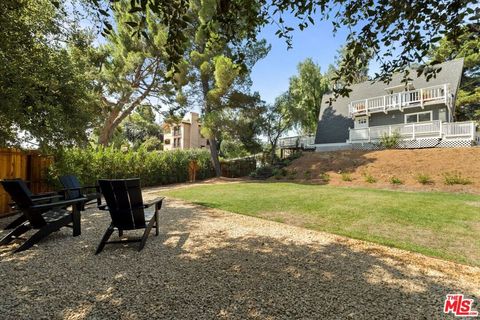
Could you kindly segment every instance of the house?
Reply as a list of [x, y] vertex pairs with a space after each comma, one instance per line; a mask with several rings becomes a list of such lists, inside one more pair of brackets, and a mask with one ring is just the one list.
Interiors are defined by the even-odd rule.
[[344, 149], [376, 149], [383, 136], [399, 135], [399, 148], [448, 147], [467, 146], [474, 144], [478, 136], [476, 132], [476, 125], [473, 121], [461, 122], [455, 122], [455, 99], [462, 76], [463, 66], [463, 59], [458, 59], [438, 65], [441, 69], [434, 78], [427, 80], [424, 75], [417, 77], [415, 71], [410, 72], [410, 77], [414, 79], [406, 84], [401, 82], [403, 74], [395, 74], [390, 84], [369, 81], [353, 85], [349, 97], [339, 97], [329, 105], [328, 101], [333, 95], [324, 95], [322, 102], [314, 144], [316, 151]]
[[194, 112], [188, 112], [178, 124], [174, 124], [164, 123], [164, 150], [183, 149], [205, 148], [209, 146], [208, 140], [201, 135], [201, 124], [199, 121], [199, 114]]

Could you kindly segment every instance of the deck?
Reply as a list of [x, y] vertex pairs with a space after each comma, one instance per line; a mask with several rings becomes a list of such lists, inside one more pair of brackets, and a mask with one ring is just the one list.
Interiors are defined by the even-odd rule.
[[365, 142], [378, 141], [384, 136], [390, 136], [396, 132], [400, 135], [401, 139], [406, 140], [412, 140], [425, 138], [458, 139], [464, 139], [474, 141], [476, 141], [476, 124], [472, 121], [447, 123], [436, 120], [434, 121], [417, 123], [382, 126], [377, 126], [359, 129], [349, 129], [349, 142]]
[[362, 115], [368, 115], [372, 113], [377, 113], [381, 112], [388, 113], [389, 111], [396, 110], [402, 111], [406, 108], [419, 107], [423, 107], [427, 105], [440, 104], [450, 105], [451, 103], [450, 85], [447, 84], [440, 85], [392, 94], [352, 101], [349, 105], [349, 113], [351, 117]]

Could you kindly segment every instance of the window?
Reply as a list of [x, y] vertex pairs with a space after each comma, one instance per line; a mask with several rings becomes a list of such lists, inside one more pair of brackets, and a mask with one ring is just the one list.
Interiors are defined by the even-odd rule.
[[170, 139], [165, 139], [164, 143], [165, 145], [169, 145], [170, 143]]
[[355, 120], [354, 127], [355, 129], [368, 128], [368, 117], [364, 116], [365, 117], [357, 117]]
[[174, 127], [173, 131], [173, 135], [175, 136], [180, 135], [180, 128], [181, 127], [178, 126]]
[[405, 123], [412, 123], [425, 122], [432, 121], [432, 111], [426, 111], [428, 112], [423, 112], [410, 114], [406, 114], [405, 117]]

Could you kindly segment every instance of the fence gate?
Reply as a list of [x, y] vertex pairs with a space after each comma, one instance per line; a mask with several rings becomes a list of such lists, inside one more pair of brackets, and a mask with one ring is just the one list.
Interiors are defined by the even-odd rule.
[[[53, 156], [45, 156], [36, 151], [23, 151], [15, 149], [0, 149], [0, 179], [5, 179], [20, 178], [26, 181], [30, 189], [35, 193], [50, 191], [49, 187], [43, 178], [43, 173], [53, 161]], [[0, 217], [7, 215], [10, 211], [9, 202], [11, 201], [8, 195], [0, 185]]]

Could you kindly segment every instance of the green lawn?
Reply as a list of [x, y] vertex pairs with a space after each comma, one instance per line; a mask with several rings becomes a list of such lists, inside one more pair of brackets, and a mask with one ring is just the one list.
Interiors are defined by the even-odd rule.
[[264, 218], [369, 241], [414, 251], [433, 256], [473, 265], [480, 266], [480, 196], [463, 194], [455, 194], [432, 192], [406, 192], [357, 188], [348, 188], [290, 183], [246, 183], [239, 183], [196, 186], [168, 191], [166, 195], [210, 207], [223, 209], [232, 212]]

